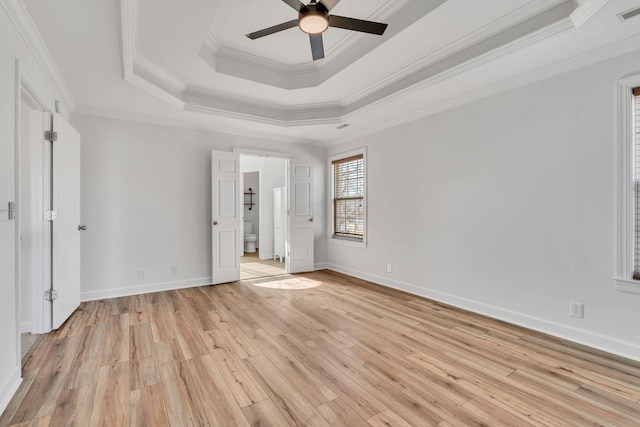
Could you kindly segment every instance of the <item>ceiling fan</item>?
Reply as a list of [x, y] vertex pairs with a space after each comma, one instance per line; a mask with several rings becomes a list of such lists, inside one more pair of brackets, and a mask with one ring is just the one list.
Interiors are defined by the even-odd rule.
[[322, 33], [329, 27], [339, 28], [373, 34], [382, 35], [387, 28], [387, 24], [334, 15], [329, 13], [341, 0], [312, 0], [307, 6], [298, 0], [281, 0], [299, 12], [298, 18], [290, 21], [245, 35], [252, 40], [276, 33], [291, 28], [298, 26], [301, 30], [309, 35], [313, 60], [318, 60], [324, 58], [324, 51]]

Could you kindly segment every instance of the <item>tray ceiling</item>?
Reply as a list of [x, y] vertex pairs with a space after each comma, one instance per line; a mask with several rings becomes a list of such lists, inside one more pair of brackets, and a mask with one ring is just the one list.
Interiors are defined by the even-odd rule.
[[476, 0], [342, 0], [331, 13], [390, 24], [383, 37], [330, 28], [324, 34], [326, 58], [312, 62], [308, 36], [296, 28], [251, 41], [244, 34], [296, 18], [296, 11], [280, 0], [128, 0], [92, 2], [73, 0], [54, 2], [22, 1], [77, 102], [67, 107], [75, 112], [231, 132], [299, 142], [326, 144], [352, 138], [585, 64], [638, 48], [640, 24], [620, 21], [616, 15], [636, 6], [632, 0], [495, 0], [480, 2]]

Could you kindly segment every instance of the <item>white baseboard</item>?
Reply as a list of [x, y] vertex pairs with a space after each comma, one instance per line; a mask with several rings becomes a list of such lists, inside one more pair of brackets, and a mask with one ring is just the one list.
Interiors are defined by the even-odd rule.
[[19, 366], [16, 366], [6, 382], [5, 382], [0, 390], [0, 414], [2, 414], [15, 394], [19, 387], [22, 382], [21, 374], [21, 370]]
[[568, 326], [537, 317], [528, 315], [465, 298], [435, 290], [427, 289], [408, 283], [338, 265], [326, 263], [327, 269], [342, 273], [388, 287], [433, 300], [480, 314], [577, 343], [636, 361], [640, 361], [640, 345], [637, 343], [615, 339], [583, 329]]
[[33, 322], [31, 321], [24, 321], [20, 323], [20, 332], [21, 334], [28, 333], [32, 333], [34, 329], [33, 326]]
[[209, 285], [213, 282], [211, 277], [206, 277], [202, 278], [198, 278], [176, 281], [140, 285], [120, 287], [116, 287], [109, 289], [94, 291], [81, 292], [81, 301], [89, 301], [103, 299], [114, 298], [133, 295], [150, 293], [162, 291], [179, 289]]
[[314, 270], [320, 270], [327, 269], [331, 269], [331, 264], [325, 262], [323, 263], [315, 263], [314, 266]]

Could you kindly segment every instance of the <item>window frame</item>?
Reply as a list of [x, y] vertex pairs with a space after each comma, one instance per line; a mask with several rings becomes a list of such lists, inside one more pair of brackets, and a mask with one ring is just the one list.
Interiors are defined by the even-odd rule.
[[[367, 192], [368, 186], [368, 163], [366, 149], [367, 148], [363, 147], [329, 156], [328, 160], [329, 182], [329, 213], [330, 225], [329, 232], [330, 242], [358, 247], [366, 247], [367, 244], [368, 226]], [[362, 238], [350, 236], [335, 235], [335, 219], [334, 204], [335, 196], [334, 178], [333, 161], [344, 159], [362, 155], [364, 176], [363, 181], [363, 234]]]
[[640, 74], [617, 81], [616, 89], [616, 115], [615, 128], [618, 151], [617, 155], [618, 163], [617, 208], [617, 231], [616, 270], [614, 280], [617, 291], [640, 294], [640, 280], [633, 280], [635, 242], [634, 237], [635, 226], [634, 221], [635, 210], [640, 208], [635, 206], [635, 188], [634, 163], [636, 154], [634, 148], [634, 122], [633, 111], [634, 97], [632, 93], [633, 88], [640, 87]]

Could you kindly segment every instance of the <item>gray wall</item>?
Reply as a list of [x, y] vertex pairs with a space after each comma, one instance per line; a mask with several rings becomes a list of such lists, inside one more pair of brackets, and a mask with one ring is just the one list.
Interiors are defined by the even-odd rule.
[[[331, 148], [329, 155], [366, 145], [368, 157], [368, 248], [362, 249], [328, 239], [328, 262], [334, 269], [513, 322], [640, 360], [640, 295], [618, 292], [613, 283], [616, 209], [616, 145], [614, 129], [614, 81], [631, 73], [640, 73], [636, 54], [571, 72]], [[585, 303], [584, 319], [569, 317], [569, 301]], [[388, 263], [393, 264], [393, 273], [385, 272]]]
[[[325, 175], [327, 149], [236, 136], [72, 114], [72, 123], [82, 135], [82, 218], [88, 229], [82, 236], [82, 296], [84, 300], [208, 283], [211, 279], [211, 240], [210, 229], [211, 207], [211, 150], [258, 149], [313, 160], [316, 179], [319, 184]], [[326, 262], [326, 233], [323, 219], [316, 226], [316, 259], [318, 263]], [[314, 198], [315, 210], [324, 212], [326, 201], [324, 186], [318, 184]], [[138, 268], [147, 268], [147, 279], [138, 279]], [[171, 275], [171, 265], [179, 265], [179, 275]]]

